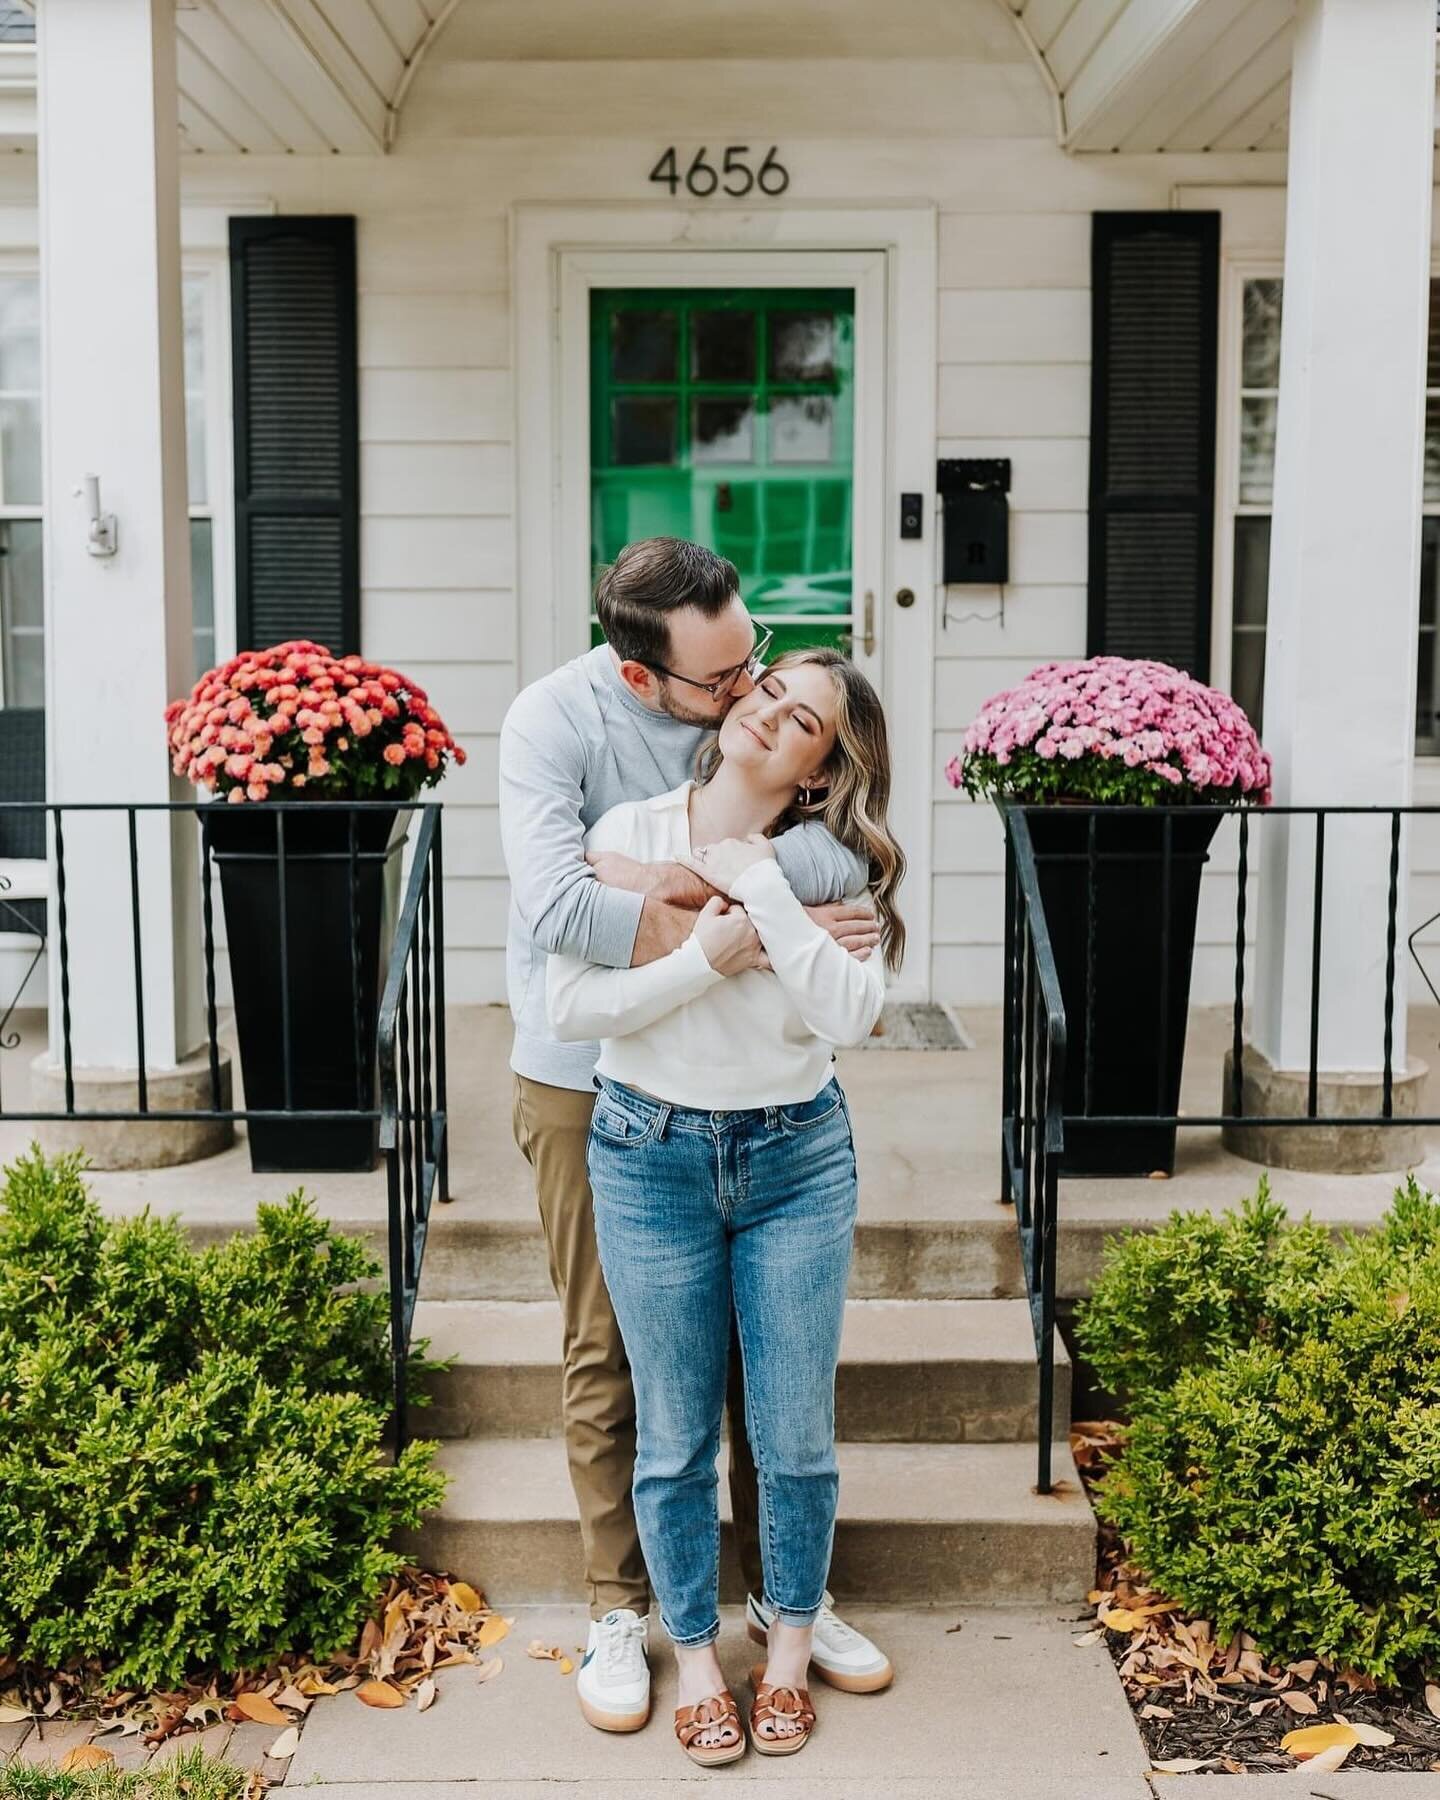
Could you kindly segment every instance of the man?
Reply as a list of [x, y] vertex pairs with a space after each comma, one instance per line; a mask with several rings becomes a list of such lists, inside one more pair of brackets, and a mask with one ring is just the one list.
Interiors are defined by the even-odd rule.
[[[644, 868], [613, 858], [590, 867], [583, 854], [584, 832], [615, 804], [667, 793], [693, 774], [697, 749], [736, 699], [752, 690], [768, 640], [743, 607], [735, 566], [693, 542], [657, 537], [628, 545], [596, 586], [596, 608], [606, 642], [530, 686], [513, 702], [502, 727], [499, 775], [502, 838], [512, 891], [507, 944], [507, 983], [514, 1022], [514, 1126], [517, 1143], [531, 1164], [564, 1330], [563, 1419], [571, 1478], [579, 1507], [592, 1623], [577, 1686], [583, 1714], [600, 1730], [633, 1731], [649, 1718], [650, 1684], [646, 1652], [649, 1587], [631, 1503], [636, 1418], [628, 1364], [598, 1260], [585, 1159], [598, 1046], [559, 1043], [546, 1015], [546, 957], [561, 952], [619, 968], [665, 956], [687, 937], [710, 889], [678, 865]], [[868, 871], [821, 827], [809, 822], [777, 838], [776, 854], [792, 888], [845, 947], [867, 956], [879, 940], [872, 912], [842, 900], [862, 888]], [[771, 1617], [763, 1605], [755, 1472], [744, 1435], [738, 1377], [732, 1382], [730, 1486], [751, 1633], [763, 1639]], [[875, 1691], [893, 1678], [888, 1659], [826, 1608], [815, 1628], [814, 1669], [850, 1691]], [[764, 956], [757, 936], [752, 948], [757, 967]]]

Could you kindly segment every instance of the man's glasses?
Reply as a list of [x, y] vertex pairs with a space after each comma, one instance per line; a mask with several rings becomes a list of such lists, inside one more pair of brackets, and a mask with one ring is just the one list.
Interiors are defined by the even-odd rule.
[[748, 658], [715, 681], [703, 682], [684, 676], [656, 663], [646, 663], [653, 672], [703, 691], [714, 700], [726, 697], [743, 674], [757, 680], [763, 669], [765, 656], [773, 642], [774, 634], [772, 628], [756, 625], [756, 642]]

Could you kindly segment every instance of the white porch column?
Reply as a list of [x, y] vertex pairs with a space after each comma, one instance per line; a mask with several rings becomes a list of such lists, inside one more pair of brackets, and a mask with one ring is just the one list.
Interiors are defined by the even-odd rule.
[[[1264, 714], [1278, 803], [1408, 803], [1412, 794], [1422, 464], [1435, 102], [1435, 0], [1298, 0], [1292, 80], [1280, 393], [1270, 569]], [[1381, 1069], [1389, 823], [1336, 819], [1327, 832], [1318, 1067], [1324, 1071], [1373, 1072]], [[1252, 1026], [1255, 1044], [1278, 1070], [1309, 1065], [1314, 833], [1304, 820], [1262, 826], [1260, 973]], [[1405, 1068], [1405, 867], [1401, 867], [1394, 1051], [1396, 1073]]]
[[[38, 10], [40, 224], [44, 374], [46, 671], [49, 797], [53, 801], [160, 801], [188, 795], [170, 780], [162, 712], [167, 699], [188, 688], [193, 677], [186, 474], [174, 0], [45, 0]], [[124, 819], [102, 821], [76, 813], [65, 819], [73, 1050], [76, 1067], [134, 1069], [137, 1055], [129, 863]], [[141, 814], [139, 832], [147, 1065], [171, 1068], [201, 1043], [193, 824]], [[86, 510], [73, 491], [90, 474], [100, 477], [102, 507], [118, 520], [118, 553], [107, 559], [88, 554]], [[58, 921], [51, 901], [51, 1056], [59, 1060]]]

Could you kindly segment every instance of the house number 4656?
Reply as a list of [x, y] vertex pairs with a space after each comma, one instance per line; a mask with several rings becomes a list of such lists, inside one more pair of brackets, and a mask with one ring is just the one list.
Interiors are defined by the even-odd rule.
[[719, 168], [708, 160], [707, 147], [699, 148], [682, 175], [675, 146], [668, 147], [650, 173], [649, 180], [667, 185], [672, 197], [682, 185], [694, 197], [707, 198], [721, 192], [735, 198], [744, 197], [756, 189], [771, 198], [783, 194], [790, 184], [789, 172], [777, 159], [778, 146], [771, 146], [757, 169], [752, 166], [750, 145], [725, 146]]

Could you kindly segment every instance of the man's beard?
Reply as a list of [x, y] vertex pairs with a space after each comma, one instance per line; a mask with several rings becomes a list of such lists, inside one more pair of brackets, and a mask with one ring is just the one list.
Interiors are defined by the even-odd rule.
[[724, 710], [720, 713], [704, 714], [692, 710], [676, 699], [669, 681], [662, 677], [657, 683], [658, 695], [662, 709], [665, 714], [678, 722], [718, 731], [728, 708], [728, 701]]

